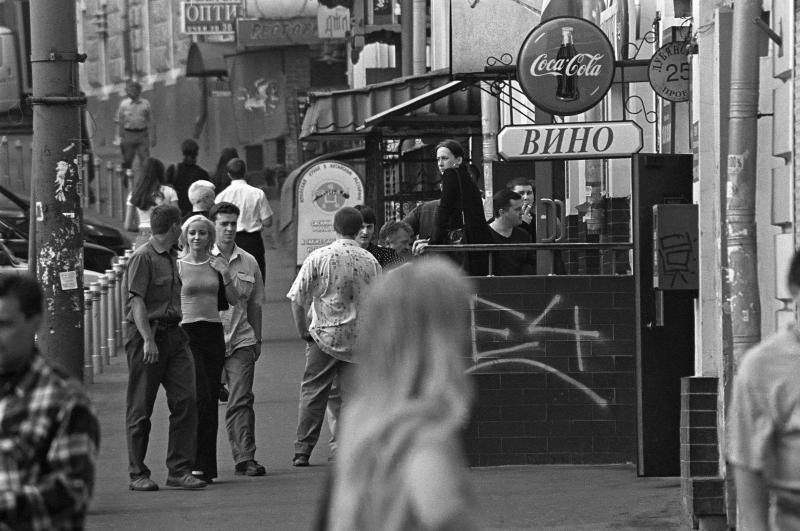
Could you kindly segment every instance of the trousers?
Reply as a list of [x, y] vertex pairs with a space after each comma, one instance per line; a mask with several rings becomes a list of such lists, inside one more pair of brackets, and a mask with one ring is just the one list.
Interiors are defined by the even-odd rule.
[[306, 344], [306, 362], [301, 384], [297, 432], [294, 447], [296, 454], [310, 455], [318, 440], [332, 383], [337, 377], [339, 389], [342, 399], [342, 407], [346, 407], [346, 403], [352, 364], [335, 358], [321, 350], [315, 342], [311, 341]]
[[125, 347], [129, 371], [126, 401], [126, 436], [128, 448], [130, 477], [150, 476], [150, 469], [144, 464], [151, 427], [150, 419], [159, 386], [163, 384], [170, 413], [168, 443], [166, 463], [170, 475], [179, 475], [191, 472], [195, 458], [197, 419], [195, 370], [194, 361], [187, 347], [186, 334], [176, 325], [155, 328], [155, 341], [160, 354], [157, 363], [144, 364], [143, 337], [136, 331], [132, 332], [125, 343]]
[[205, 321], [184, 323], [182, 327], [189, 337], [189, 346], [194, 359], [197, 390], [197, 404], [198, 418], [196, 434], [197, 448], [194, 470], [202, 471], [207, 477], [217, 478], [217, 436], [219, 420], [217, 401], [219, 394], [220, 381], [225, 357], [224, 331], [221, 323]]
[[237, 464], [254, 459], [256, 447], [255, 442], [255, 422], [253, 385], [256, 354], [256, 346], [245, 346], [234, 350], [224, 361], [224, 371], [229, 387], [229, 394], [225, 416], [226, 426], [234, 463]]

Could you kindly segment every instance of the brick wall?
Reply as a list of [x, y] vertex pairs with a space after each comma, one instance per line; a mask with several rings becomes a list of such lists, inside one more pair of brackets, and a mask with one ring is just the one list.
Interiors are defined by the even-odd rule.
[[477, 279], [478, 293], [473, 312], [474, 341], [471, 370], [477, 387], [477, 399], [473, 417], [466, 434], [467, 453], [473, 465], [561, 463], [616, 463], [633, 461], [636, 455], [634, 282], [632, 276], [551, 276], [547, 277], [486, 277]]

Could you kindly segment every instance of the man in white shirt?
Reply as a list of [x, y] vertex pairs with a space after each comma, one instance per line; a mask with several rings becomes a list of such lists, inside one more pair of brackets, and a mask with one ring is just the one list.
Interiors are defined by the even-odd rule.
[[156, 144], [156, 127], [152, 117], [151, 107], [149, 101], [141, 97], [141, 85], [135, 81], [129, 81], [126, 87], [126, 97], [120, 102], [115, 119], [117, 126], [117, 136], [116, 141], [120, 146], [123, 159], [122, 167], [128, 169], [132, 167], [134, 158], [138, 154], [141, 165], [149, 156], [149, 149]]
[[[348, 374], [350, 370], [357, 331], [359, 310], [366, 298], [368, 289], [376, 282], [381, 269], [377, 260], [354, 240], [363, 225], [362, 213], [351, 207], [344, 207], [335, 213], [334, 228], [337, 238], [333, 243], [313, 251], [305, 260], [287, 296], [291, 301], [292, 312], [298, 333], [306, 343], [306, 363], [301, 385], [300, 402], [297, 436], [294, 446], [293, 466], [308, 466], [311, 453], [318, 440], [333, 379], [338, 378], [339, 390], [346, 408], [349, 388]], [[309, 326], [307, 319], [309, 309], [313, 309]]]
[[233, 158], [227, 164], [227, 171], [232, 183], [216, 196], [216, 203], [229, 202], [237, 206], [240, 210], [238, 225], [239, 229], [234, 242], [240, 247], [255, 257], [264, 280], [266, 280], [265, 271], [265, 248], [262, 236], [262, 231], [271, 227], [273, 212], [269, 204], [264, 191], [248, 184], [245, 179], [246, 167], [245, 162], [238, 158]]

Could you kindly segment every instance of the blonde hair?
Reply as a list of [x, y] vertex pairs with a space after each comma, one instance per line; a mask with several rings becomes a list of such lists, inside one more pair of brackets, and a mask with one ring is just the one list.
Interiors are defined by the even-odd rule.
[[429, 442], [457, 443], [460, 431], [467, 420], [472, 399], [472, 387], [465, 370], [469, 347], [469, 304], [473, 287], [451, 262], [439, 257], [400, 267], [384, 277], [374, 289], [359, 314], [363, 317], [354, 354], [357, 365], [355, 391], [343, 410], [330, 515], [331, 529], [398, 529], [403, 527], [407, 498], [396, 491], [401, 485], [404, 464], [416, 446]]
[[185, 256], [189, 253], [188, 242], [188, 230], [190, 225], [195, 222], [201, 222], [205, 225], [209, 235], [209, 238], [206, 250], [209, 254], [215, 242], [216, 234], [215, 225], [205, 215], [197, 214], [189, 217], [181, 226], [181, 234], [179, 240], [179, 245], [182, 251], [180, 256]]
[[201, 179], [192, 183], [187, 192], [188, 199], [193, 205], [204, 198], [211, 197], [212, 203], [215, 196], [215, 186], [211, 181]]

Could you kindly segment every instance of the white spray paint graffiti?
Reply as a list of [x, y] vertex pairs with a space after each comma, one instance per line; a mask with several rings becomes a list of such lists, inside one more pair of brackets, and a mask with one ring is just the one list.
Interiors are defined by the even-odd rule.
[[[474, 364], [468, 372], [472, 373], [485, 368], [511, 364], [531, 366], [552, 374], [583, 392], [599, 406], [605, 408], [609, 402], [582, 383], [547, 364], [533, 359], [517, 357], [503, 357], [507, 354], [528, 352], [534, 355], [541, 341], [529, 341], [510, 347], [482, 351], [478, 351], [477, 334], [498, 336], [507, 340], [511, 337], [511, 331], [508, 327], [501, 329], [478, 326], [476, 322], [475, 310], [479, 305], [502, 311], [523, 322], [527, 322], [529, 317], [522, 312], [508, 308], [492, 301], [487, 300], [476, 295], [472, 300], [471, 317], [472, 343], [473, 349], [472, 356]], [[561, 295], [555, 295], [543, 312], [532, 319], [523, 330], [530, 339], [542, 334], [554, 334], [574, 337], [579, 371], [585, 370], [581, 339], [601, 339], [599, 331], [581, 330], [578, 306], [574, 306], [574, 328], [563, 328], [540, 325], [551, 310], [561, 303], [562, 299]]]

